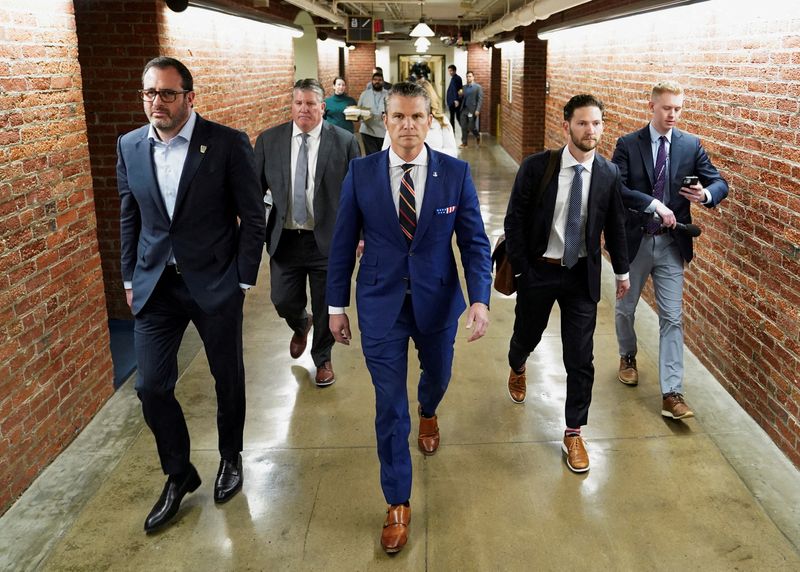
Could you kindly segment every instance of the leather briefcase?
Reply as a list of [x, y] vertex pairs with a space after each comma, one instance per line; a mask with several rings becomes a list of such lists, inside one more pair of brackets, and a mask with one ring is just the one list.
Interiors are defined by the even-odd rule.
[[508, 259], [506, 253], [505, 236], [503, 233], [498, 240], [492, 254], [492, 259], [495, 269], [494, 289], [505, 295], [510, 295], [517, 291], [516, 281], [512, 267]]

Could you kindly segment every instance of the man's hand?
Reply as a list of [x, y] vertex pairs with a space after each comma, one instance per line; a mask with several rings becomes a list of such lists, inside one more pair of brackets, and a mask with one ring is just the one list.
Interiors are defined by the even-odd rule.
[[453, 103], [453, 106], [457, 108], [459, 104], [459, 103], [456, 99]]
[[704, 203], [706, 200], [706, 194], [704, 189], [702, 185], [698, 182], [690, 187], [681, 187], [679, 194], [683, 196], [687, 199], [692, 203]]
[[672, 210], [667, 207], [662, 203], [658, 201], [655, 211], [658, 215], [660, 217], [662, 226], [670, 228], [674, 228], [677, 223], [675, 216]]
[[126, 301], [128, 306], [132, 309], [132, 289], [125, 289]]
[[474, 341], [484, 336], [487, 330], [489, 322], [489, 313], [488, 308], [484, 303], [476, 302], [470, 306], [468, 313], [466, 328], [469, 329], [473, 329], [473, 323], [476, 325], [471, 335], [468, 340], [468, 342]]
[[348, 316], [344, 313], [340, 314], [333, 314], [329, 316], [329, 328], [336, 341], [345, 345], [350, 345], [351, 334], [349, 320]]
[[616, 280], [616, 299], [619, 300], [623, 298], [630, 288], [630, 282], [628, 278], [624, 280]]
[[478, 110], [476, 110], [474, 114], [475, 117], [476, 115], [476, 117], [480, 115], [480, 111]]

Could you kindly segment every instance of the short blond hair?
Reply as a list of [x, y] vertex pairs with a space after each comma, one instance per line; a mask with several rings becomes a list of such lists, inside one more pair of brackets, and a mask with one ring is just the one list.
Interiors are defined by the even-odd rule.
[[651, 92], [651, 100], [653, 100], [664, 93], [670, 93], [676, 95], [683, 95], [683, 88], [679, 83], [670, 81], [665, 81], [663, 82], [659, 82], [654, 85]]

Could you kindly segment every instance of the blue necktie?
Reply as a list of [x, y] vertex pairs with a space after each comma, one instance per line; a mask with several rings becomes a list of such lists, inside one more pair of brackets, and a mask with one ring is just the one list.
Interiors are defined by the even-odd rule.
[[582, 165], [578, 164], [573, 167], [575, 173], [571, 184], [564, 238], [564, 252], [562, 262], [567, 268], [571, 268], [578, 262], [581, 233], [582, 180], [581, 175], [584, 169]]
[[[664, 192], [666, 180], [666, 142], [667, 140], [665, 136], [660, 136], [655, 167], [655, 182], [653, 188], [653, 198], [663, 202], [664, 198]], [[646, 232], [653, 234], [657, 233], [661, 228], [661, 223], [654, 220], [649, 220], [646, 226]]]
[[293, 201], [292, 206], [293, 218], [298, 225], [304, 225], [307, 220], [306, 195], [308, 174], [308, 133], [300, 133], [302, 138], [296, 164], [293, 191]]

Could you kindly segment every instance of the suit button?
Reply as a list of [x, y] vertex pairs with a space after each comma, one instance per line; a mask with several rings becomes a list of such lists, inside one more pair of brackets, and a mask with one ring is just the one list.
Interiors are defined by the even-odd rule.
[[409, 254], [410, 258], [412, 256], [414, 256], [414, 254], [415, 253], [411, 252]]

